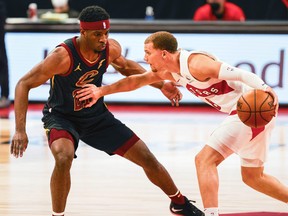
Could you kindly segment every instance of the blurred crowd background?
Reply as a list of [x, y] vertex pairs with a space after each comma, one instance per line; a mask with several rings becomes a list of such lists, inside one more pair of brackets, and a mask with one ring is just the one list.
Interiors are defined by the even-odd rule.
[[[167, 20], [171, 19], [176, 20], [187, 20], [192, 19], [195, 12], [198, 8], [206, 3], [206, 0], [69, 0], [70, 8], [80, 12], [85, 7], [91, 5], [98, 5], [104, 7], [109, 13], [113, 19], [143, 19], [145, 16], [145, 11], [147, 6], [153, 6], [155, 19]], [[246, 21], [261, 20], [288, 20], [288, 0], [229, 0], [229, 1], [239, 6], [244, 12], [246, 16]], [[27, 8], [30, 3], [36, 3], [39, 9], [49, 9], [53, 7], [50, 0], [6, 0], [7, 10], [7, 17], [27, 17]]]

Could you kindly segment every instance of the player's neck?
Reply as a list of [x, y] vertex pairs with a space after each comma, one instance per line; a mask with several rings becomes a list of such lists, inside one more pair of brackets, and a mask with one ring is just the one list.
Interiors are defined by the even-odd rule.
[[173, 54], [172, 58], [171, 65], [168, 65], [169, 70], [177, 73], [180, 74], [180, 52], [178, 51], [174, 54]]
[[98, 59], [99, 57], [99, 53], [92, 50], [88, 48], [81, 42], [81, 38], [79, 37], [75, 40], [77, 41], [77, 45], [82, 56], [85, 60], [91, 64], [95, 63]]

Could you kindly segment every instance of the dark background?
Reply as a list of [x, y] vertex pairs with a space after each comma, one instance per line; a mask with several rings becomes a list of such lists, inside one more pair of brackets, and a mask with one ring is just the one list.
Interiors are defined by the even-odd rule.
[[[119, 19], [144, 19], [146, 6], [153, 6], [155, 14], [155, 19], [183, 19], [188, 20], [192, 18], [196, 9], [201, 5], [205, 4], [206, 0], [70, 0], [71, 8], [81, 11], [85, 7], [91, 5], [97, 5], [101, 6], [107, 10], [112, 18]], [[288, 20], [288, 10], [282, 0], [229, 0], [242, 8], [246, 16], [247, 20]], [[33, 2], [37, 3], [39, 9], [49, 9], [53, 7], [50, 0], [6, 0], [7, 12], [8, 17], [27, 17], [27, 13], [26, 13], [29, 3]]]

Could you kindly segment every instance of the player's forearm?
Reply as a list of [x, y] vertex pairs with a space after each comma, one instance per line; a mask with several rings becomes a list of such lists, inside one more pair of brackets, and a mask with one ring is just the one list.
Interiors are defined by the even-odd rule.
[[134, 76], [124, 78], [112, 84], [104, 86], [101, 87], [101, 96], [103, 96], [115, 93], [132, 91], [136, 89], [141, 87], [142, 86], [139, 81], [138, 85], [137, 82], [133, 77], [136, 75], [132, 75]]
[[25, 88], [21, 85], [21, 81], [16, 85], [14, 102], [15, 120], [15, 130], [19, 132], [25, 132], [26, 130], [26, 117], [28, 106], [28, 94], [29, 90]]
[[[122, 74], [128, 77], [129, 76], [133, 75], [137, 75], [142, 74], [147, 72], [142, 66], [135, 62], [131, 60], [127, 60], [127, 64], [125, 68], [121, 68], [114, 65], [112, 66]], [[159, 89], [161, 89], [163, 87], [164, 83], [164, 81], [157, 81], [159, 82], [150, 83], [146, 84]], [[133, 88], [132, 90], [134, 90]]]
[[150, 84], [150, 86], [160, 89], [163, 87], [164, 83], [164, 81], [159, 81], [161, 82], [158, 82]]

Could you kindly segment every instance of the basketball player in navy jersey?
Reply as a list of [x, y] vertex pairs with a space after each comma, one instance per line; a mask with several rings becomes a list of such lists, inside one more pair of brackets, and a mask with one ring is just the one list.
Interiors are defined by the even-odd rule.
[[170, 32], [160, 31], [149, 36], [145, 41], [144, 47], [145, 53], [144, 59], [150, 66], [152, 71], [147, 72], [140, 75], [134, 75], [123, 79], [113, 84], [98, 88], [92, 85], [86, 85], [77, 95], [80, 101], [90, 99], [89, 107], [97, 101], [99, 97], [117, 92], [130, 91], [145, 85], [162, 80], [169, 80], [181, 85], [197, 97], [218, 110], [227, 114], [226, 118], [219, 127], [214, 130], [210, 136], [207, 143], [200, 152], [196, 156], [196, 161], [197, 175], [204, 208], [205, 216], [218, 216], [218, 193], [219, 181], [218, 177], [217, 166], [233, 153], [238, 154], [241, 159], [241, 172], [243, 181], [249, 186], [258, 191], [288, 204], [288, 187], [279, 182], [275, 177], [268, 175], [264, 172], [264, 163], [268, 154], [269, 144], [269, 140], [275, 121], [274, 117], [265, 127], [259, 128], [251, 128], [243, 124], [236, 113], [236, 109], [237, 101], [242, 94], [252, 89], [262, 89], [269, 93], [273, 96], [276, 109], [275, 116], [277, 115], [278, 105], [278, 101], [277, 96], [271, 87], [267, 86], [262, 79], [253, 73], [231, 66], [225, 62], [221, 62], [218, 58], [211, 54], [205, 52], [189, 51], [178, 49], [178, 44], [176, 39]]
[[[79, 101], [76, 96], [78, 91], [86, 84], [101, 86], [103, 76], [109, 64], [113, 65], [119, 72], [126, 76], [145, 72], [144, 68], [135, 62], [127, 59], [121, 55], [121, 46], [116, 40], [108, 39], [110, 25], [108, 13], [102, 8], [97, 6], [90, 6], [82, 10], [79, 16], [80, 24], [80, 35], [66, 40], [58, 46], [42, 61], [34, 67], [17, 82], [15, 93], [15, 120], [16, 126], [11, 145], [11, 153], [16, 157], [22, 157], [28, 145], [28, 138], [26, 132], [26, 117], [28, 105], [28, 96], [30, 89], [37, 87], [50, 79], [51, 86], [48, 100], [44, 107], [42, 120], [47, 133], [49, 145], [55, 160], [55, 165], [50, 182], [52, 200], [53, 216], [63, 216], [70, 187], [70, 169], [80, 140], [94, 148], [105, 152], [110, 155], [117, 154], [142, 167], [149, 180], [163, 191], [171, 200], [170, 209], [178, 215], [197, 216], [204, 215], [186, 197], [182, 195], [174, 183], [166, 169], [160, 164], [144, 143], [134, 132], [113, 116], [106, 106], [102, 97], [91, 107], [85, 108], [89, 101]], [[174, 85], [160, 81], [151, 85], [159, 89], [175, 105], [181, 97], [181, 93]]]

